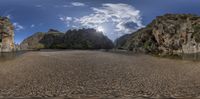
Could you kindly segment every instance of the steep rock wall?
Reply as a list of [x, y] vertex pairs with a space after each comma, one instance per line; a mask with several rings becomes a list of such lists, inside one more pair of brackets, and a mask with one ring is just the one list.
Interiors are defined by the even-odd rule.
[[148, 25], [144, 28], [139, 30], [131, 35], [131, 36], [126, 42], [124, 45], [120, 45], [127, 49], [133, 51], [139, 51], [148, 53], [161, 54], [168, 54], [187, 53], [195, 53], [200, 52], [200, 17], [196, 15], [186, 14], [167, 14], [163, 16], [159, 16]]
[[0, 17], [0, 52], [9, 52], [13, 51], [15, 47], [14, 44], [14, 28], [12, 24], [8, 18], [6, 17]]

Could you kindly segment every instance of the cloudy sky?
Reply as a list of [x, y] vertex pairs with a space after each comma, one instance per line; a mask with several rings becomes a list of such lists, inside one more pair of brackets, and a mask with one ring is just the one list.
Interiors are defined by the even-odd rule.
[[57, 29], [64, 32], [69, 29], [82, 28], [94, 28], [101, 31], [111, 39], [113, 40], [122, 35], [133, 32], [140, 28], [145, 27], [149, 23], [157, 16], [162, 15], [166, 13], [190, 13], [200, 15], [200, 0], [0, 0], [0, 16], [6, 16], [10, 18], [12, 22], [15, 27], [15, 42], [19, 44], [22, 40], [36, 32], [47, 32], [50, 28]]

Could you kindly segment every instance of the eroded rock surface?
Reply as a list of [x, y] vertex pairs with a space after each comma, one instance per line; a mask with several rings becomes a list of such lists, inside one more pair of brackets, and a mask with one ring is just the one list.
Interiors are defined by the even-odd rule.
[[8, 52], [13, 51], [15, 46], [14, 45], [14, 28], [12, 24], [7, 17], [0, 17], [0, 52]]
[[98, 32], [94, 29], [84, 29], [74, 30], [70, 30], [65, 33], [59, 32], [58, 30], [50, 29], [47, 33], [41, 32], [39, 32], [29, 37], [23, 41], [20, 45], [21, 49], [59, 49], [110, 49], [114, 47], [114, 45], [111, 40], [102, 33], [100, 32]]
[[180, 53], [195, 53], [200, 52], [200, 17], [196, 15], [186, 14], [166, 14], [163, 16], [159, 16], [148, 25], [146, 27], [139, 30], [131, 35], [131, 36], [122, 47], [129, 50], [134, 51], [138, 51], [150, 53], [159, 54], [168, 54], [168, 55]]

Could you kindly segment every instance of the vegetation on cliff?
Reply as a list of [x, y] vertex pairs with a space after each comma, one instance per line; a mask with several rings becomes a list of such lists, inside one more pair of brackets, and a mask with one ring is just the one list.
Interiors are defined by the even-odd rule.
[[126, 34], [122, 36], [121, 37], [116, 39], [114, 43], [115, 43], [115, 47], [119, 49], [123, 49], [123, 46], [120, 46], [125, 44], [127, 39], [129, 39], [131, 35], [130, 34]]
[[60, 32], [56, 30], [51, 29], [46, 33], [40, 32], [33, 35], [24, 40], [20, 45], [21, 47], [21, 49], [110, 49], [114, 47], [112, 41], [101, 32], [98, 32], [94, 29], [84, 29], [74, 30], [70, 30], [65, 33]]
[[14, 44], [14, 27], [13, 25], [7, 17], [1, 17], [0, 15], [0, 52], [8, 52], [13, 51], [15, 47]]
[[164, 55], [170, 55], [180, 53], [193, 53], [200, 52], [200, 17], [196, 15], [188, 14], [166, 14], [163, 16], [159, 16], [148, 25], [146, 27], [139, 30], [131, 34], [130, 37], [126, 39], [126, 43], [121, 44], [120, 46], [125, 49], [137, 52], [139, 51], [142, 52]]

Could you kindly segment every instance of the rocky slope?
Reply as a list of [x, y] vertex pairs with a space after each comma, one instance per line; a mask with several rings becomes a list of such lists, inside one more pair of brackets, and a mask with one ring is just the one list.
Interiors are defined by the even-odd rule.
[[122, 44], [123, 46], [126, 42], [131, 36], [131, 34], [126, 34], [120, 37], [115, 40], [115, 47], [119, 49], [123, 49], [123, 48]]
[[111, 40], [107, 37], [101, 32], [98, 32], [94, 29], [81, 29], [79, 30], [71, 30], [67, 31], [64, 37], [64, 41], [67, 48], [78, 49], [110, 49], [114, 47], [114, 46]]
[[144, 28], [141, 29], [134, 33], [132, 33], [129, 39], [127, 39], [126, 43], [120, 46], [122, 47], [129, 50], [137, 52], [139, 51], [142, 52], [157, 54], [164, 55], [168, 55], [180, 53], [195, 53], [200, 52], [200, 17], [196, 15], [186, 14], [167, 14], [163, 16], [159, 16], [148, 25]]
[[84, 29], [74, 30], [70, 30], [65, 33], [60, 32], [56, 30], [50, 29], [47, 33], [39, 32], [31, 36], [26, 39], [20, 44], [22, 50], [23, 48], [24, 50], [31, 49], [109, 49], [113, 48], [114, 45], [113, 45], [112, 41], [105, 36], [104, 37], [103, 33], [97, 32], [96, 30], [92, 29]]

